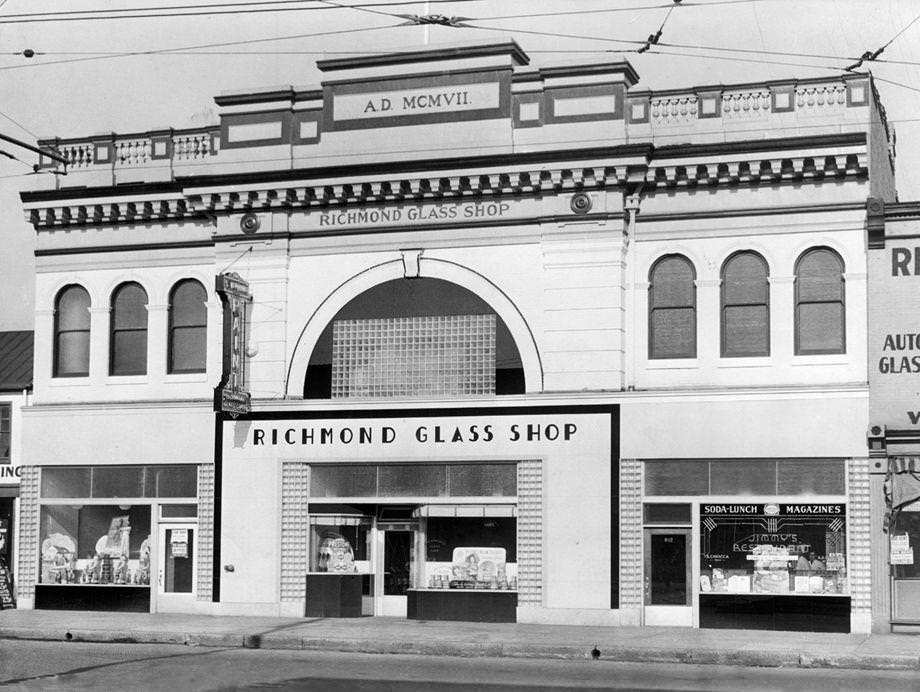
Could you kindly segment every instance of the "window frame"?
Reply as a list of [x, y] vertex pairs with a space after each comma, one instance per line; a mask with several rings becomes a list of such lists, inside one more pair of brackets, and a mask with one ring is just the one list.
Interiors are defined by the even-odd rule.
[[[208, 318], [207, 309], [208, 295], [207, 290], [201, 282], [193, 278], [185, 278], [176, 282], [171, 289], [169, 295], [167, 325], [167, 357], [166, 370], [167, 374], [190, 374], [205, 373], [207, 369], [207, 336]], [[204, 348], [201, 354], [201, 367], [177, 369], [175, 365], [174, 340], [175, 331], [183, 329], [202, 329], [204, 333]], [[203, 324], [189, 324], [175, 325], [176, 310], [175, 301], [175, 295], [180, 288], [193, 283], [200, 288], [204, 298], [203, 305]]]
[[[149, 295], [143, 285], [136, 281], [126, 281], [121, 283], [112, 291], [110, 301], [109, 350], [109, 366], [108, 370], [109, 376], [141, 376], [146, 375], [148, 370], [149, 344]], [[116, 335], [124, 332], [144, 332], [144, 351], [143, 368], [139, 370], [123, 371], [116, 372]], [[138, 287], [143, 294], [145, 301], [143, 305], [144, 313], [143, 328], [135, 326], [124, 328], [116, 328], [117, 319], [116, 302], [121, 292], [126, 289], [134, 286]]]
[[[771, 356], [771, 332], [770, 269], [769, 264], [761, 254], [753, 250], [739, 250], [728, 256], [723, 263], [720, 273], [720, 356], [724, 358], [767, 357]], [[752, 351], [746, 352], [728, 353], [729, 334], [727, 329], [726, 310], [732, 307], [751, 307], [763, 305], [766, 311], [766, 318], [764, 326], [766, 347], [765, 351], [759, 352]], [[732, 262], [742, 257], [753, 257], [760, 261], [764, 269], [765, 299], [763, 303], [749, 303], [727, 302], [727, 293], [726, 272]]]
[[[92, 306], [92, 300], [88, 290], [80, 284], [68, 284], [58, 291], [54, 301], [54, 315], [52, 353], [52, 378], [67, 378], [88, 377], [91, 360], [91, 317], [90, 310]], [[61, 336], [65, 334], [84, 334], [86, 342], [86, 356], [85, 369], [71, 372], [61, 372]], [[73, 290], [81, 291], [86, 300], [86, 328], [61, 330], [61, 301], [65, 294]]]
[[[12, 463], [12, 403], [0, 400], [0, 465], [8, 465]], [[5, 456], [3, 452], [4, 446], [3, 440], [6, 439], [6, 446], [9, 451]]]
[[[685, 255], [678, 253], [670, 253], [659, 257], [651, 264], [648, 275], [649, 284], [647, 298], [647, 337], [648, 349], [647, 356], [648, 360], [661, 360], [694, 359], [698, 358], [698, 317], [697, 310], [698, 300], [696, 280], [697, 282], [697, 275], [694, 263]], [[655, 355], [654, 314], [656, 310], [671, 310], [678, 309], [685, 310], [689, 308], [692, 312], [691, 349], [684, 354], [663, 356]], [[666, 260], [681, 260], [690, 268], [692, 291], [691, 305], [677, 306], [656, 307], [654, 303], [655, 273]]]
[[[842, 257], [838, 252], [827, 246], [814, 246], [803, 251], [796, 260], [794, 272], [794, 304], [793, 309], [794, 331], [794, 356], [800, 356], [846, 354], [846, 294], [845, 263]], [[801, 332], [802, 322], [800, 318], [800, 306], [805, 305], [817, 305], [820, 304], [840, 304], [840, 322], [841, 344], [839, 349], [813, 349], [803, 350], [801, 344]], [[815, 300], [803, 301], [800, 296], [801, 287], [800, 276], [801, 264], [808, 256], [820, 252], [825, 252], [835, 258], [839, 266], [840, 296], [838, 300]]]

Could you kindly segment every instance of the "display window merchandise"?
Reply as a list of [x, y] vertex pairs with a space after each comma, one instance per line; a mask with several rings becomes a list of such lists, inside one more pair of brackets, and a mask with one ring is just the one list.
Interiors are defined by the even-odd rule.
[[40, 551], [35, 606], [48, 609], [77, 607], [145, 612], [152, 607], [151, 585], [165, 586], [170, 592], [176, 588], [176, 557], [191, 561], [193, 546], [188, 529], [174, 530], [158, 542], [154, 528], [176, 518], [195, 517], [197, 496], [197, 466], [109, 466], [105, 467], [48, 467], [42, 470], [39, 524]]

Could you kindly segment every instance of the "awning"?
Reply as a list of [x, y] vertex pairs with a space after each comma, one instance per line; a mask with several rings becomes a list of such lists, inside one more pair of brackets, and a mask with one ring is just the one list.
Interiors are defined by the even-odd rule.
[[885, 481], [885, 498], [888, 511], [885, 520], [885, 526], [886, 530], [893, 525], [898, 512], [906, 506], [920, 499], [920, 456], [893, 456], [888, 458], [888, 468]]
[[422, 505], [413, 513], [413, 517], [517, 517], [517, 505], [509, 504], [488, 504], [484, 505], [470, 504], [439, 504], [437, 505]]

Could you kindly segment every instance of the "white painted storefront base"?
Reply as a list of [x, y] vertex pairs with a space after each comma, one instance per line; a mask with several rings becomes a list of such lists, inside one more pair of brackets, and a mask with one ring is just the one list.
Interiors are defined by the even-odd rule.
[[644, 611], [644, 625], [649, 626], [658, 626], [693, 627], [693, 607], [687, 606], [645, 606]]
[[640, 613], [638, 609], [603, 610], [599, 609], [571, 609], [555, 608], [551, 609], [529, 606], [518, 606], [517, 611], [517, 623], [564, 625], [600, 626], [640, 626]]

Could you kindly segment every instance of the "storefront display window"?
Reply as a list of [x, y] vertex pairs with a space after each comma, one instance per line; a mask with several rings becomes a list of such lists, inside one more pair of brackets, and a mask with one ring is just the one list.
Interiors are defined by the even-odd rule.
[[426, 529], [426, 546], [425, 583], [428, 588], [443, 589], [517, 589], [516, 538], [516, 517], [428, 517]]
[[149, 585], [150, 571], [150, 535], [151, 519], [149, 506], [99, 505], [45, 505], [41, 512], [40, 552], [41, 568], [39, 578], [40, 584], [120, 584]]
[[890, 558], [893, 569], [893, 576], [897, 579], [920, 579], [920, 555], [915, 557], [915, 550], [920, 544], [920, 506], [915, 504], [907, 509], [896, 513], [890, 532]]
[[367, 517], [335, 514], [310, 516], [310, 544], [311, 548], [309, 571], [314, 572], [345, 573], [371, 573], [370, 554], [370, 539], [371, 519]]
[[699, 585], [701, 593], [772, 594], [811, 594], [836, 595], [848, 593], [846, 554], [846, 513], [844, 504], [737, 503], [727, 504], [704, 504], [700, 506], [701, 553]]

